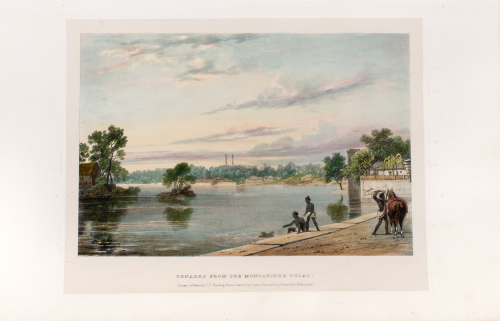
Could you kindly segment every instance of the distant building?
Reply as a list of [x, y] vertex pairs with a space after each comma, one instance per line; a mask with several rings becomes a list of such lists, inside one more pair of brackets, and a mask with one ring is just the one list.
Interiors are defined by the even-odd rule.
[[263, 165], [258, 165], [257, 168], [259, 170], [263, 170], [267, 167], [269, 166], [265, 163], [261, 164]]
[[261, 177], [252, 176], [248, 178], [247, 178], [245, 182], [245, 184], [249, 185], [261, 183], [265, 180]]
[[100, 176], [101, 170], [98, 164], [98, 163], [93, 162], [91, 163], [83, 163], [79, 164], [79, 187], [82, 188], [90, 188], [95, 185], [98, 177]]
[[395, 175], [399, 176], [404, 175], [408, 175], [407, 171], [401, 163], [397, 163], [394, 168], [394, 172], [393, 174], [392, 166], [390, 166], [384, 170], [382, 167], [382, 163], [380, 162], [376, 162], [372, 167], [369, 174], [378, 176], [381, 175]]

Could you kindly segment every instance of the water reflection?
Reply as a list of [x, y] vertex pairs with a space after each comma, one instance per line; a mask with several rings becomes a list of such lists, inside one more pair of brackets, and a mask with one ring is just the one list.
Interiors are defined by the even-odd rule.
[[190, 218], [194, 211], [194, 208], [178, 207], [168, 207], [165, 209], [166, 219], [173, 226], [173, 230], [186, 229], [188, 226], [188, 222]]
[[332, 221], [337, 222], [335, 223], [341, 222], [345, 220], [345, 217], [348, 213], [348, 206], [344, 205], [343, 202], [343, 197], [341, 194], [341, 198], [335, 203], [331, 204], [328, 205], [326, 210], [328, 215], [331, 217]]
[[191, 201], [194, 198], [192, 197], [175, 197], [161, 196], [157, 198], [160, 203], [165, 203], [171, 205], [183, 206], [187, 206]]
[[[334, 223], [331, 220], [342, 221], [342, 214], [335, 218], [325, 214], [325, 210], [330, 203], [335, 203], [341, 196], [331, 194], [332, 187], [302, 186], [223, 186], [219, 184], [213, 187], [204, 185], [197, 187], [195, 198], [177, 197], [161, 198], [154, 196], [166, 191], [164, 187], [158, 184], [149, 186], [149, 189], [141, 186], [141, 195], [134, 199], [129, 198], [111, 199], [92, 199], [80, 200], [79, 211], [80, 220], [78, 255], [131, 256], [185, 256], [196, 255], [245, 245], [264, 238], [258, 238], [262, 231], [275, 231], [275, 235], [285, 233], [284, 229], [279, 231], [273, 229], [291, 221], [291, 211], [296, 210], [302, 211], [305, 207], [303, 199], [307, 195], [311, 195], [318, 211], [317, 221], [320, 226]], [[348, 197], [344, 194], [342, 206], [347, 205]]]
[[101, 254], [105, 253], [110, 254], [119, 246], [113, 239], [113, 234], [116, 230], [120, 221], [126, 213], [126, 207], [134, 203], [135, 199], [128, 198], [126, 199], [92, 199], [80, 200], [81, 211], [79, 214], [79, 235], [83, 235], [89, 226], [88, 237], [80, 239], [86, 243], [79, 247], [79, 254], [87, 254], [92, 253], [97, 254]]

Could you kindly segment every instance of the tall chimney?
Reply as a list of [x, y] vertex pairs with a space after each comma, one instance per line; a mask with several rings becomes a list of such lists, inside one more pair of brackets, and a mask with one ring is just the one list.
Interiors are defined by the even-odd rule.
[[227, 165], [227, 153], [225, 156], [225, 165]]
[[232, 154], [232, 166], [234, 166], [234, 154]]

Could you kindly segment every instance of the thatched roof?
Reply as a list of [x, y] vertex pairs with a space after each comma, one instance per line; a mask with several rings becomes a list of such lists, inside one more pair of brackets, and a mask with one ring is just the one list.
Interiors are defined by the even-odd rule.
[[94, 162], [90, 163], [83, 163], [79, 164], [79, 174], [80, 176], [91, 175], [95, 170], [100, 171], [100, 168], [98, 164]]

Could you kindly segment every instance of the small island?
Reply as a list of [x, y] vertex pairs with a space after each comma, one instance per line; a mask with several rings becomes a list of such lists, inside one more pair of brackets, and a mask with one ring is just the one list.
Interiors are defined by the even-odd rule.
[[80, 190], [79, 196], [81, 199], [94, 198], [99, 198], [124, 197], [137, 196], [140, 191], [140, 187], [130, 187], [126, 189], [118, 186], [115, 184], [105, 184], [101, 186], [96, 185], [93, 189]]
[[196, 195], [193, 191], [190, 184], [194, 184], [196, 178], [190, 173], [191, 169], [189, 165], [185, 162], [177, 164], [174, 168], [167, 169], [163, 177], [162, 184], [167, 187], [173, 186], [172, 192], [165, 192], [155, 195], [161, 198], [175, 198], [182, 199], [188, 197], [196, 197]]
[[[79, 184], [80, 190], [79, 195], [80, 199], [137, 196], [140, 191], [140, 187], [130, 187], [127, 189], [117, 186], [113, 182], [113, 177], [125, 177], [129, 174], [127, 170], [123, 168], [118, 160], [123, 160], [125, 155], [124, 148], [128, 141], [127, 136], [124, 136], [124, 129], [110, 125], [107, 131], [96, 131], [88, 136], [89, 146], [85, 143], [80, 143], [79, 162], [80, 160], [79, 171]], [[91, 162], [86, 162], [88, 158]]]
[[173, 198], [173, 197], [177, 198], [192, 197], [196, 197], [196, 195], [191, 188], [191, 186], [190, 185], [188, 189], [184, 189], [178, 192], [164, 192], [156, 195], [156, 196], [161, 197], [167, 198], [168, 197]]

